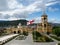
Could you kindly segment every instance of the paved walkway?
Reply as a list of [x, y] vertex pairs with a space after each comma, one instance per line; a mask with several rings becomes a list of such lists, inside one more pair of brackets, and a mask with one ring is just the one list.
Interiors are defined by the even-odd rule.
[[13, 39], [13, 40], [5, 44], [6, 45], [56, 45], [58, 43], [56, 42], [48, 42], [42, 43], [44, 42], [39, 43], [33, 42], [32, 35], [33, 34], [29, 34], [29, 36], [26, 36], [28, 37], [24, 40], [17, 40]]
[[17, 40], [13, 39], [13, 40], [5, 44], [6, 45], [33, 45], [33, 40], [31, 35], [27, 36], [28, 37], [24, 40]]

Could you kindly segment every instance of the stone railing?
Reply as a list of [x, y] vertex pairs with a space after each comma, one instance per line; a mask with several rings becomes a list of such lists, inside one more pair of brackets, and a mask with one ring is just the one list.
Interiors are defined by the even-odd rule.
[[0, 38], [0, 45], [2, 45], [12, 39], [18, 35], [19, 34], [12, 34], [10, 35], [4, 36]]

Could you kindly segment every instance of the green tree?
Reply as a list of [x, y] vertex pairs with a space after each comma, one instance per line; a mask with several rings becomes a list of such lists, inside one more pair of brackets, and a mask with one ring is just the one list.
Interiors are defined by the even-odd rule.
[[54, 34], [58, 36], [60, 36], [60, 26], [56, 26], [54, 27], [53, 28], [53, 34]]
[[37, 40], [41, 35], [39, 32], [35, 31], [32, 32], [33, 36], [34, 37], [32, 38]]

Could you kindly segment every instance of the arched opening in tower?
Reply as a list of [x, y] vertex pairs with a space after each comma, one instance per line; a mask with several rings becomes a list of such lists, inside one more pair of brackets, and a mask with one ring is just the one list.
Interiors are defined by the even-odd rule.
[[44, 27], [46, 27], [46, 24], [44, 24]]

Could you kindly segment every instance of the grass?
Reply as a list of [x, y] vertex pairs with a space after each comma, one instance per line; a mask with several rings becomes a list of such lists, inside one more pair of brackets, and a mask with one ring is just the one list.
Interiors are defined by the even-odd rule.
[[26, 36], [22, 35], [20, 37], [20, 35], [15, 39], [18, 40], [25, 40], [26, 38]]
[[57, 44], [60, 45], [60, 43]]
[[32, 33], [33, 35], [33, 41], [36, 42], [52, 42], [54, 41], [46, 36], [40, 34], [40, 33], [36, 31]]
[[44, 37], [42, 36], [40, 37], [39, 37], [36, 39], [34, 39], [34, 42], [53, 42], [53, 40], [45, 36]]

